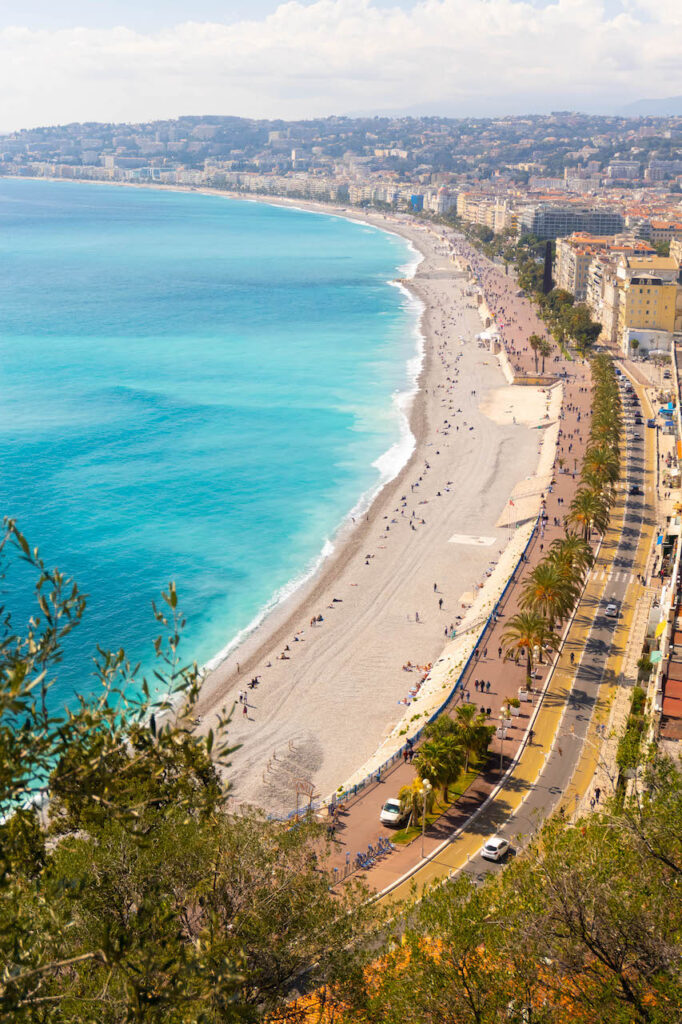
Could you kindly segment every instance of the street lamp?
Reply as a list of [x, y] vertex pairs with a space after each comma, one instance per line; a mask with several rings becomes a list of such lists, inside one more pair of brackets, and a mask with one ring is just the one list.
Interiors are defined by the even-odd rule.
[[500, 745], [500, 773], [502, 773], [503, 767], [504, 743], [507, 733], [507, 719], [501, 716], [501, 724], [497, 731], [497, 735], [501, 742]]
[[432, 789], [432, 786], [428, 779], [421, 779], [421, 793], [423, 801], [422, 822], [421, 858], [424, 859], [424, 845], [425, 831], [426, 811], [428, 796]]

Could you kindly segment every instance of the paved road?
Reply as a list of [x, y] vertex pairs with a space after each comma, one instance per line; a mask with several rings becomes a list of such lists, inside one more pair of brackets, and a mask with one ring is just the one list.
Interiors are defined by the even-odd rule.
[[[414, 881], [419, 888], [464, 868], [476, 878], [500, 867], [482, 859], [479, 852], [484, 840], [496, 832], [506, 836], [517, 849], [562, 800], [567, 815], [574, 811], [573, 790], [578, 798], [592, 779], [599, 754], [595, 724], [606, 720], [607, 696], [613, 696], [624, 653], [627, 627], [635, 597], [643, 592], [634, 575], [643, 571], [653, 522], [647, 497], [629, 493], [634, 484], [644, 491], [644, 427], [635, 429], [628, 405], [624, 473], [610, 527], [545, 695], [534, 728], [534, 742], [524, 746], [524, 734], [529, 723], [527, 710], [522, 720], [516, 719], [507, 757], [522, 751], [514, 772], [491, 802], [466, 823], [499, 780], [499, 772], [493, 770], [474, 787], [481, 793], [467, 793], [454, 810], [428, 829], [426, 843], [427, 863], [420, 865], [418, 842], [374, 866], [367, 881], [380, 890], [390, 886], [390, 899], [406, 897]], [[557, 485], [548, 496], [547, 542], [563, 531], [554, 527], [554, 515], [560, 523], [577, 481], [571, 471], [580, 465], [589, 420], [586, 369], [580, 363], [566, 364], [560, 356], [553, 357], [553, 370], [568, 369], [559, 455], [565, 470], [556, 472]], [[505, 342], [514, 360], [528, 372], [531, 358], [526, 342], [529, 332], [544, 329], [524, 301], [511, 294], [513, 283], [500, 277], [492, 280], [486, 270], [489, 300], [498, 316], [502, 306], [506, 323]], [[364, 829], [376, 834], [376, 823], [382, 798], [394, 794], [395, 780], [391, 777], [362, 798], [349, 815], [346, 849]], [[496, 640], [475, 675], [493, 675], [493, 691], [509, 687], [509, 668], [500, 675]], [[606, 606], [613, 598], [624, 612], [623, 619], [606, 616]], [[537, 537], [526, 572], [541, 554]], [[570, 662], [571, 651], [579, 664], [577, 672]], [[492, 701], [496, 705], [502, 696], [498, 691]]]
[[[565, 789], [577, 766], [599, 698], [599, 691], [608, 670], [608, 659], [613, 650], [618, 619], [606, 616], [606, 605], [614, 600], [622, 610], [628, 586], [632, 585], [639, 540], [645, 518], [651, 512], [645, 509], [644, 484], [644, 454], [643, 431], [648, 428], [634, 425], [633, 406], [626, 409], [625, 419], [627, 442], [622, 483], [623, 519], [611, 572], [598, 568], [593, 575], [604, 584], [600, 600], [591, 602], [593, 618], [578, 670], [565, 707], [559, 735], [537, 780], [531, 787], [521, 809], [499, 828], [499, 834], [508, 839], [514, 848], [522, 845], [556, 807], [563, 804], [566, 815], [573, 812], [573, 806], [566, 806]], [[477, 854], [465, 869], [474, 879], [481, 880], [490, 872], [501, 870], [502, 864], [491, 863]], [[642, 495], [629, 494], [632, 486], [638, 486]], [[637, 399], [636, 408], [641, 408]]]

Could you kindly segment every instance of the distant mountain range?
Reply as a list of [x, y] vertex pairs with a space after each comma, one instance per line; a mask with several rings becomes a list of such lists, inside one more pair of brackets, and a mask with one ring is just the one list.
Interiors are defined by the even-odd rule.
[[656, 99], [642, 99], [624, 106], [619, 109], [617, 113], [624, 116], [669, 116], [682, 115], [682, 95], [673, 97]]

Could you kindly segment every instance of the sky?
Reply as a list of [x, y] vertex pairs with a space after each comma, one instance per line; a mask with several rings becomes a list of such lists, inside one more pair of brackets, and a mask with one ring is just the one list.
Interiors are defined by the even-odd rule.
[[140, 121], [192, 114], [218, 114], [291, 119], [339, 114], [428, 113], [453, 116], [507, 114], [567, 109], [606, 113], [644, 97], [667, 97], [682, 94], [682, 0], [315, 0], [191, 0], [0, 0], [0, 131], [76, 121]]

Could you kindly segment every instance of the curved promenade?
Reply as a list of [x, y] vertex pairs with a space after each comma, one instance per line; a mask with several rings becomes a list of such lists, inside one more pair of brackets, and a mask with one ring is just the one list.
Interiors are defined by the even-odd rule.
[[[583, 792], [591, 776], [583, 751], [599, 747], [588, 735], [605, 716], [605, 702], [623, 652], [613, 641], [613, 624], [603, 617], [602, 603], [615, 583], [627, 590], [632, 584], [635, 561], [638, 567], [647, 544], [640, 537], [643, 512], [629, 508], [623, 484], [597, 562], [590, 576], [549, 680], [546, 666], [537, 682], [532, 704], [523, 704], [501, 751], [498, 739], [494, 739], [488, 766], [454, 807], [427, 829], [422, 860], [419, 840], [378, 860], [365, 877], [372, 887], [395, 898], [407, 896], [415, 880], [420, 887], [464, 867], [475, 872], [483, 869], [476, 856], [486, 837], [507, 827], [513, 837], [530, 833], [562, 798], [567, 812], [565, 791], [578, 766], [583, 778]], [[568, 362], [556, 349], [551, 360], [551, 372], [566, 375], [555, 484], [546, 495], [547, 526], [535, 530], [528, 549], [526, 570], [531, 571], [553, 539], [562, 535], [562, 518], [575, 491], [589, 425], [589, 367], [580, 361]], [[519, 373], [535, 374], [534, 359], [526, 341], [530, 333], [547, 333], [527, 300], [516, 295], [516, 282], [460, 242], [458, 249], [477, 277], [503, 337], [509, 360]], [[518, 609], [520, 571], [498, 619], [480, 642], [463, 687], [468, 699], [490, 711], [491, 722], [498, 718], [505, 697], [516, 696], [523, 685], [524, 669], [497, 657], [506, 618]], [[401, 763], [342, 808], [337, 836], [340, 845], [330, 864], [343, 876], [345, 864], [382, 834], [391, 836], [377, 821], [382, 804], [416, 776], [413, 767]], [[641, 455], [627, 446], [628, 481], [643, 471]], [[473, 686], [475, 679], [490, 681], [491, 687], [482, 697]], [[612, 577], [614, 564], [625, 566], [616, 582]], [[528, 743], [528, 730], [533, 716], [533, 741]], [[577, 655], [575, 668], [570, 665], [570, 653]], [[549, 683], [542, 700], [538, 693]], [[624, 606], [626, 621], [629, 605]]]

